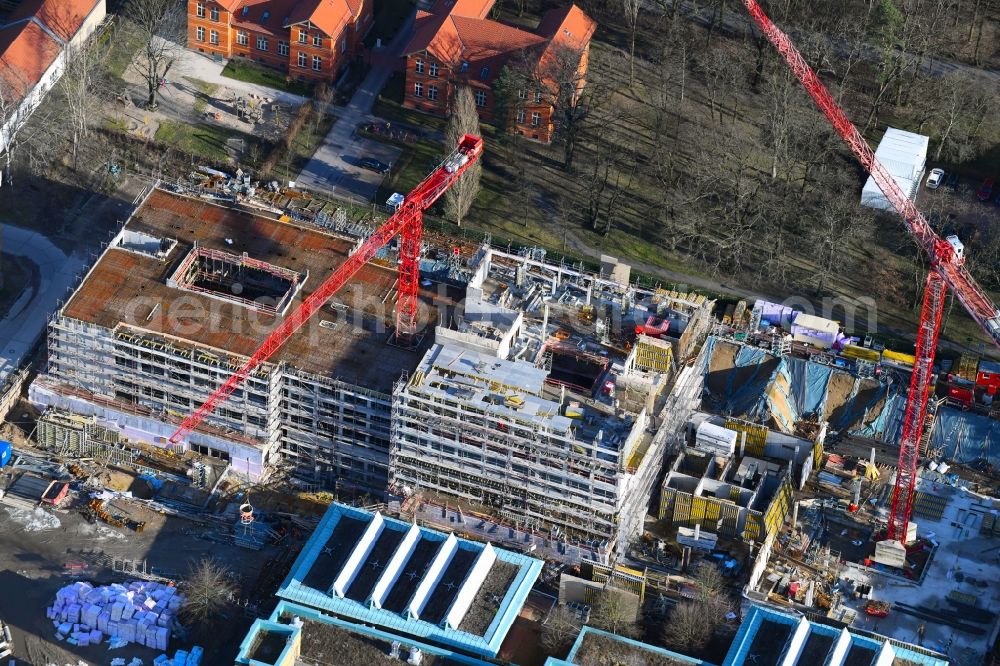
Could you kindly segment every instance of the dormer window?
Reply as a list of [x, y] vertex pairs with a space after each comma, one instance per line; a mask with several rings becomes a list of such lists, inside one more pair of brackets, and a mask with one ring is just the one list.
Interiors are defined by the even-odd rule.
[[262, 15], [261, 22], [262, 23], [266, 22], [268, 20], [270, 16], [270, 12], [266, 10], [265, 10]]
[[243, 17], [247, 16], [249, 12], [249, 6], [244, 6], [241, 13]]
[[469, 66], [469, 62], [464, 60], [461, 64], [460, 69], [460, 73], [466, 73], [468, 70]]
[[485, 66], [481, 68], [480, 73], [480, 79], [484, 81], [486, 80], [489, 74], [489, 66]]

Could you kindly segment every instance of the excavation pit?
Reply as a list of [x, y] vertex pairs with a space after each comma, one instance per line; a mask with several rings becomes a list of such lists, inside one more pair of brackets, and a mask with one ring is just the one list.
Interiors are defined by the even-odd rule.
[[308, 276], [308, 272], [299, 273], [265, 262], [250, 258], [247, 254], [237, 255], [202, 247], [194, 247], [184, 259], [169, 281], [169, 285], [237, 303], [261, 312], [274, 315], [283, 314]]

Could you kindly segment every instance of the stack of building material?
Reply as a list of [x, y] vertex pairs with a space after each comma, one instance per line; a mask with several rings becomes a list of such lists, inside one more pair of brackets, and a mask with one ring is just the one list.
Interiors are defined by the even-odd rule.
[[203, 648], [196, 646], [189, 651], [177, 650], [172, 658], [165, 654], [162, 654], [153, 661], [154, 666], [200, 666], [203, 653]]
[[57, 630], [57, 637], [73, 644], [83, 646], [100, 643], [106, 634], [113, 643], [135, 643], [160, 650], [166, 650], [172, 626], [185, 598], [174, 587], [156, 582], [134, 581], [126, 585], [118, 584], [97, 587], [85, 582], [77, 582], [58, 590], [54, 604], [46, 610]]

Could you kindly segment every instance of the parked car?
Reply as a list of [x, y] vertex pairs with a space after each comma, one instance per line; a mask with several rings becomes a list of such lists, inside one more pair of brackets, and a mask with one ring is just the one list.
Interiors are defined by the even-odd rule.
[[936, 168], [931, 170], [926, 182], [926, 187], [929, 189], [937, 189], [942, 183], [945, 177], [945, 173], [941, 168]]
[[382, 174], [388, 173], [390, 169], [390, 166], [374, 158], [364, 158], [360, 160], [359, 164], [362, 168]]
[[980, 187], [977, 193], [977, 199], [982, 202], [988, 202], [992, 196], [994, 187], [994, 179], [990, 178], [986, 178]]

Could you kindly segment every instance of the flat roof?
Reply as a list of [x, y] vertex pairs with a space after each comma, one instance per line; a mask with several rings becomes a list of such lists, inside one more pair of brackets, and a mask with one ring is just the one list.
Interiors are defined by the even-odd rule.
[[[61, 312], [63, 316], [111, 329], [124, 325], [149, 333], [236, 355], [240, 363], [257, 349], [281, 318], [222, 298], [168, 285], [167, 280], [195, 245], [261, 261], [302, 274], [309, 272], [287, 315], [347, 258], [355, 243], [342, 237], [157, 189], [126, 223], [125, 230], [178, 241], [161, 257], [112, 245], [105, 251]], [[306, 372], [335, 378], [387, 393], [401, 371], [415, 368], [433, 335], [426, 335], [416, 353], [387, 344], [390, 333], [383, 324], [394, 317], [396, 269], [369, 263], [330, 300], [347, 308], [347, 317], [327, 305], [313, 319], [329, 321], [326, 325], [311, 324], [297, 333], [272, 357], [271, 362], [285, 362]], [[433, 329], [439, 308], [452, 308], [462, 295], [456, 287], [434, 287], [420, 291], [420, 316]]]
[[484, 656], [495, 656], [542, 569], [542, 560], [496, 548], [345, 505], [332, 504], [301, 552], [277, 594], [278, 598], [408, 635], [422, 637], [434, 642]]
[[753, 606], [745, 617], [722, 666], [772, 666], [780, 663], [790, 666], [812, 666], [819, 663], [829, 666], [870, 666], [888, 657], [890, 663], [897, 659], [918, 666], [947, 666], [948, 661], [899, 645], [890, 644], [887, 639], [860, 635], [845, 629], [809, 621], [803, 617], [781, 612], [761, 606]]

